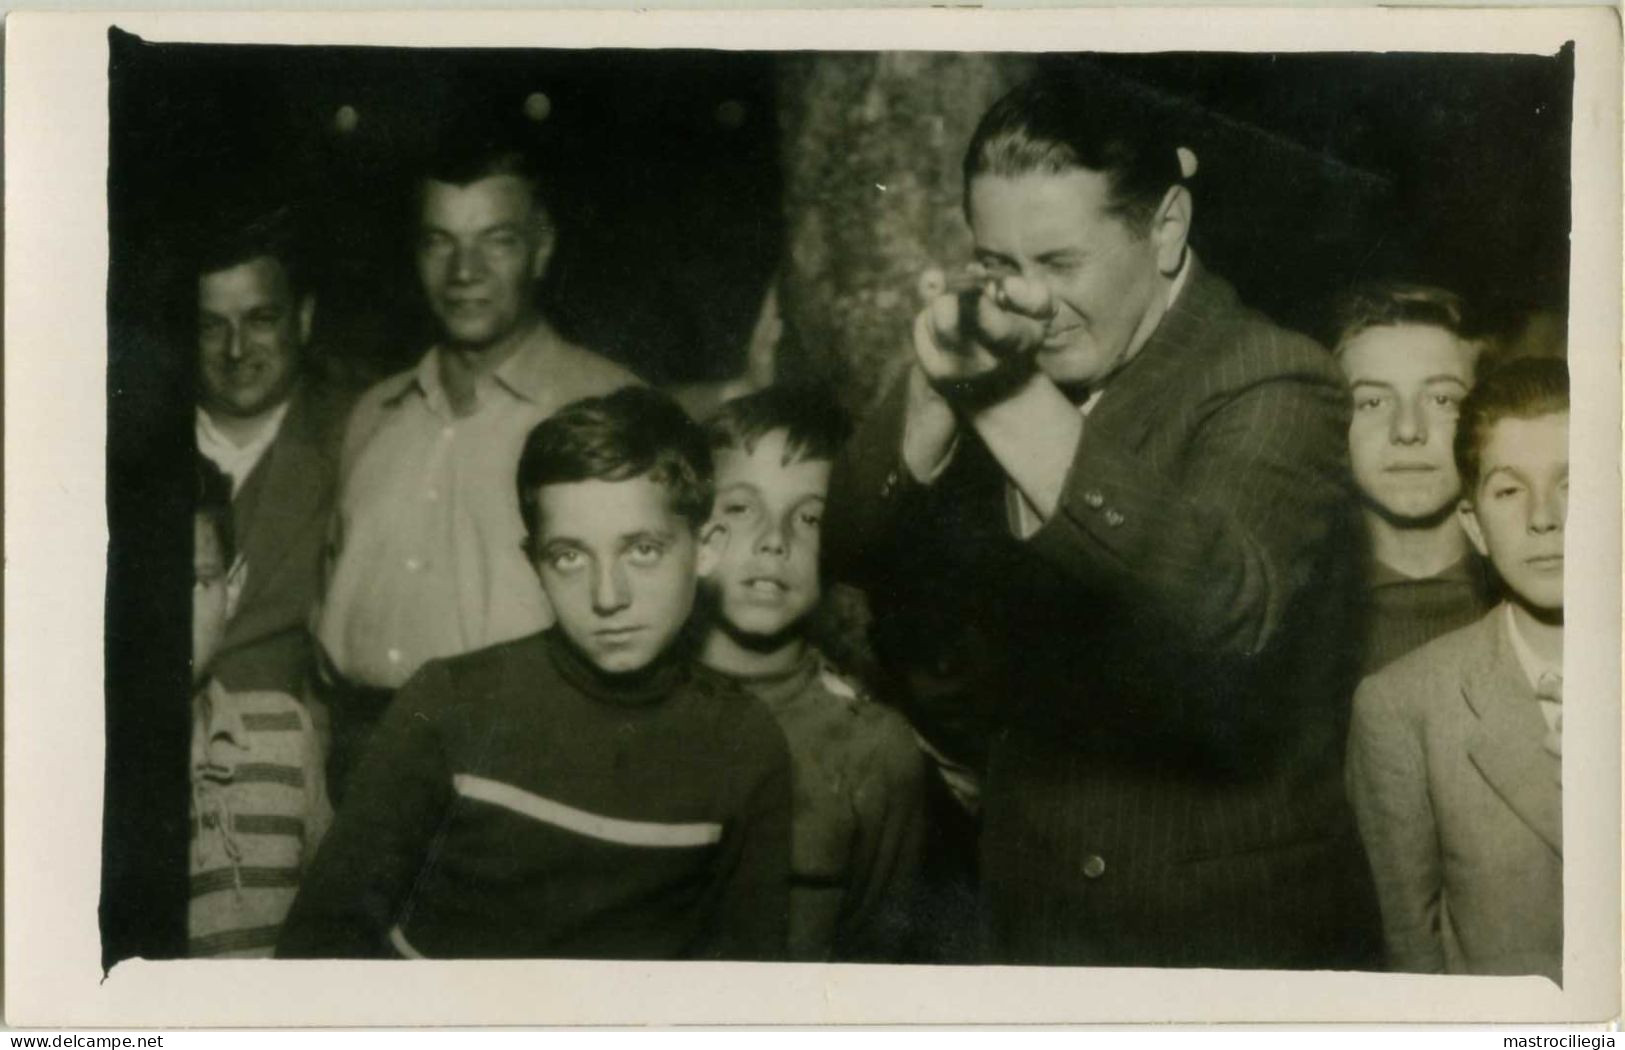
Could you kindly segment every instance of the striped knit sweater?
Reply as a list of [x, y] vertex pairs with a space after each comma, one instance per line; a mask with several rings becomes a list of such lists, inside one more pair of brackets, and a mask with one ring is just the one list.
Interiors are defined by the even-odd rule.
[[278, 692], [231, 692], [213, 680], [194, 697], [191, 775], [189, 956], [269, 957], [306, 866], [331, 820], [317, 741], [308, 713], [294, 698]]
[[786, 948], [790, 842], [790, 768], [784, 738], [766, 708], [720, 678], [672, 658], [637, 676], [605, 676], [584, 660], [555, 630], [425, 666], [391, 703], [349, 784], [343, 809], [289, 917], [277, 954], [286, 957], [757, 959], [781, 957]]

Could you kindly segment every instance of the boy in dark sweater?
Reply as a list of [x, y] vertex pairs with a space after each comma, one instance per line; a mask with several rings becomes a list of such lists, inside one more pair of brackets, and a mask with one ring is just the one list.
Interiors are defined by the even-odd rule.
[[337, 822], [290, 915], [278, 953], [286, 957], [532, 957], [749, 960], [781, 957], [785, 949], [791, 777], [783, 738], [764, 706], [694, 665], [682, 642], [699, 575], [715, 560], [697, 539], [710, 508], [710, 464], [703, 433], [667, 398], [645, 389], [632, 388], [572, 405], [538, 426], [528, 438], [518, 468], [519, 497], [532, 560], [558, 623], [540, 634], [425, 666], [394, 700], [355, 775]]
[[1362, 671], [1368, 675], [1432, 639], [1476, 620], [1491, 606], [1489, 578], [1482, 559], [1472, 551], [1455, 511], [1462, 486], [1450, 451], [1461, 403], [1473, 385], [1481, 347], [1466, 335], [1461, 299], [1440, 288], [1385, 282], [1355, 289], [1340, 302], [1336, 356], [1351, 389], [1350, 457], [1369, 542]]
[[807, 641], [807, 620], [820, 601], [819, 531], [832, 463], [847, 432], [845, 417], [833, 403], [813, 390], [776, 387], [727, 402], [708, 426], [717, 474], [717, 498], [707, 536], [720, 561], [705, 583], [711, 620], [703, 651], [704, 663], [735, 680], [770, 709], [789, 742], [794, 784], [790, 954], [796, 960], [898, 961], [902, 956], [906, 920], [914, 906], [924, 838], [924, 762], [908, 723], [893, 710], [868, 700]]

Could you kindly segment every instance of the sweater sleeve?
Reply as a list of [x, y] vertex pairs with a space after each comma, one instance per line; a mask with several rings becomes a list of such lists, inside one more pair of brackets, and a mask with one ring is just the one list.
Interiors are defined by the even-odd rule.
[[703, 958], [742, 961], [780, 960], [787, 957], [791, 831], [791, 769], [784, 737], [765, 710], [758, 709], [739, 728], [735, 737], [740, 771], [737, 815], [728, 824], [719, 861], [715, 920], [698, 954]]
[[1443, 882], [1436, 823], [1428, 792], [1425, 762], [1419, 725], [1401, 709], [1400, 693], [1385, 675], [1367, 679], [1356, 693], [1346, 769], [1348, 792], [1377, 886], [1390, 968], [1404, 972], [1443, 972], [1444, 953], [1440, 929]]
[[853, 771], [856, 788], [853, 801], [857, 822], [850, 877], [836, 934], [834, 959], [882, 962], [899, 958], [922, 866], [925, 825], [924, 800], [925, 762], [905, 722], [878, 707], [873, 731], [876, 744], [865, 757], [865, 768]]
[[359, 958], [390, 957], [387, 935], [408, 904], [410, 891], [431, 855], [434, 840], [452, 803], [451, 780], [434, 715], [451, 689], [442, 665], [429, 664], [404, 687], [387, 710], [362, 761], [354, 773], [341, 810], [307, 874], [283, 928], [276, 955], [288, 958]]

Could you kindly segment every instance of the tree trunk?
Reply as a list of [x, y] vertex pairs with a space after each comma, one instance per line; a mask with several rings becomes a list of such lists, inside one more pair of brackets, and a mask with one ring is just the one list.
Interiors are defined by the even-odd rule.
[[787, 247], [782, 274], [782, 307], [786, 329], [778, 370], [782, 378], [830, 382], [850, 410], [860, 411], [872, 403], [888, 376], [906, 360], [908, 325], [925, 300], [922, 286], [960, 268], [969, 259], [970, 237], [961, 212], [961, 159], [978, 118], [995, 99], [1025, 76], [1030, 62], [1023, 56], [919, 52], [785, 54], [778, 75]]

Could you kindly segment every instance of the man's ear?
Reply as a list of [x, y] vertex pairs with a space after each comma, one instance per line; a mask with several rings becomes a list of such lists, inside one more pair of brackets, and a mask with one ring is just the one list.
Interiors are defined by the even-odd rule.
[[1458, 517], [1463, 529], [1473, 546], [1482, 557], [1489, 557], [1489, 551], [1478, 519], [1473, 505], [1468, 499], [1462, 499], [1458, 505], [1457, 511]]
[[719, 521], [712, 520], [707, 522], [699, 531], [696, 570], [698, 577], [707, 578], [716, 570], [727, 547], [730, 535], [727, 526]]
[[1166, 277], [1173, 277], [1179, 270], [1184, 261], [1194, 206], [1191, 194], [1183, 185], [1176, 184], [1168, 189], [1153, 216], [1150, 234], [1155, 248], [1158, 271]]
[[297, 314], [299, 330], [299, 342], [302, 347], [309, 343], [313, 322], [316, 303], [314, 295], [306, 294], [300, 299], [297, 309]]
[[530, 279], [534, 282], [539, 282], [546, 274], [556, 246], [556, 230], [551, 217], [544, 212], [535, 219], [536, 244], [532, 251], [530, 263]]

